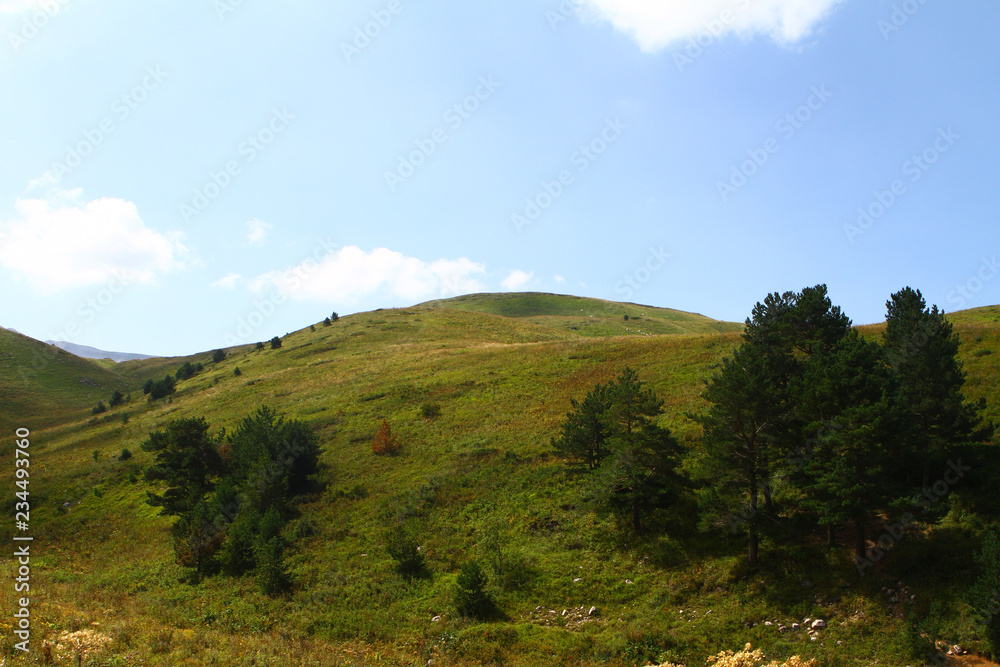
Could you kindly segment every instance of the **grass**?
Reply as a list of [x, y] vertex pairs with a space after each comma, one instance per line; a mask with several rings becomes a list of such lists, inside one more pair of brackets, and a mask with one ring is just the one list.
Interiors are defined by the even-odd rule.
[[[740, 340], [737, 332], [712, 330], [666, 335], [584, 335], [553, 319], [586, 304], [571, 297], [478, 297], [342, 317], [338, 323], [286, 335], [281, 350], [234, 348], [220, 364], [206, 363], [211, 354], [127, 362], [110, 369], [69, 358], [53, 364], [44, 384], [21, 386], [24, 398], [5, 414], [12, 423], [32, 429], [32, 529], [38, 554], [32, 562], [33, 654], [27, 664], [40, 664], [40, 644], [88, 628], [108, 635], [108, 648], [83, 662], [91, 665], [417, 664], [454, 665], [638, 665], [650, 660], [702, 665], [707, 654], [753, 642], [771, 658], [814, 657], [824, 666], [920, 664], [909, 655], [908, 616], [933, 620], [935, 637], [982, 646], [965, 619], [969, 610], [956, 591], [972, 583], [968, 552], [976, 546], [976, 522], [953, 507], [949, 522], [908, 539], [869, 576], [860, 581], [845, 549], [825, 550], [821, 537], [788, 546], [777, 536], [764, 538], [762, 571], [745, 572], [740, 538], [686, 529], [655, 538], [636, 539], [581, 503], [579, 489], [584, 473], [554, 457], [548, 444], [575, 398], [629, 365], [666, 401], [663, 423], [692, 445], [699, 431], [684, 413], [702, 408], [701, 383]], [[287, 555], [295, 589], [275, 600], [260, 596], [252, 579], [209, 578], [197, 586], [180, 583], [165, 520], [146, 504], [142, 470], [152, 459], [138, 447], [150, 432], [179, 417], [204, 416], [215, 429], [232, 429], [243, 416], [264, 404], [312, 424], [322, 440], [325, 490], [306, 498], [284, 534], [298, 537]], [[452, 606], [452, 588], [461, 564], [497, 541], [505, 546], [511, 575], [493, 591], [506, 619], [481, 624], [457, 617]], [[977, 355], [980, 349], [1000, 350], [1000, 326], [960, 313], [954, 315], [972, 398], [990, 398], [990, 414], [996, 417], [996, 355]], [[430, 575], [409, 580], [398, 575], [384, 545], [386, 529], [400, 519], [416, 530]], [[177, 394], [152, 404], [140, 399], [143, 380], [174, 372], [185, 361], [205, 363], [204, 372], [178, 384]], [[814, 643], [802, 632], [780, 633], [763, 621], [797, 622], [807, 617], [828, 619], [829, 626]], [[403, 446], [399, 457], [373, 457], [370, 444], [384, 418]], [[879, 590], [904, 578], [919, 596], [913, 606], [893, 605]], [[94, 419], [88, 408], [118, 386], [134, 400]], [[644, 327], [660, 309], [611, 303], [604, 328], [635, 307]], [[33, 343], [0, 333], [1, 351], [29, 358]], [[597, 607], [592, 621], [576, 626], [563, 621], [562, 610]], [[0, 656], [12, 654], [11, 632], [1, 627]], [[3, 609], [15, 607], [12, 585], [0, 588]], [[85, 373], [100, 385], [81, 389], [71, 379]], [[913, 568], [912, 563], [947, 562], [950, 569]], [[43, 400], [34, 411], [19, 412], [26, 401]], [[8, 582], [14, 566], [6, 559], [1, 571]], [[116, 459], [125, 446], [135, 455], [125, 462]], [[437, 416], [423, 416], [426, 404], [440, 407]], [[0, 536], [9, 542], [12, 527], [5, 521]], [[6, 450], [0, 465], [14, 466]]]

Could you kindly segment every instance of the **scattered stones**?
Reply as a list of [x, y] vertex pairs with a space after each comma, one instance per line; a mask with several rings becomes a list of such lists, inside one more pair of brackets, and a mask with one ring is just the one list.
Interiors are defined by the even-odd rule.
[[441, 616], [439, 615], [435, 615], [437, 616], [432, 617], [431, 621], [434, 622], [438, 622], [441, 620]]
[[816, 619], [811, 623], [810, 628], [815, 629], [825, 628], [827, 625], [826, 621], [821, 619]]
[[576, 630], [588, 623], [601, 623], [597, 606], [588, 607], [584, 606], [566, 609], [560, 613], [552, 609], [548, 609], [538, 605], [533, 611], [521, 617], [534, 625], [561, 627], [571, 630]]

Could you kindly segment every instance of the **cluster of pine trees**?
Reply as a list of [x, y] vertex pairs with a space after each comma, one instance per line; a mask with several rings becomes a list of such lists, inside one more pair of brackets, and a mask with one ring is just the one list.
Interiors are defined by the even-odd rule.
[[153, 432], [142, 445], [142, 450], [155, 453], [155, 460], [145, 473], [146, 480], [166, 485], [161, 493], [148, 492], [148, 503], [160, 508], [161, 514], [179, 517], [171, 529], [178, 562], [191, 569], [191, 581], [219, 572], [235, 577], [254, 572], [263, 593], [276, 594], [289, 584], [282, 560], [287, 544], [281, 530], [294, 513], [293, 499], [314, 489], [311, 476], [317, 472], [320, 448], [312, 428], [304, 422], [286, 419], [267, 406], [244, 418], [232, 433], [209, 434], [209, 425], [202, 417], [171, 421], [164, 430]]
[[[739, 346], [710, 380], [704, 394], [712, 407], [697, 418], [703, 427], [704, 462], [715, 506], [733, 528], [747, 530], [749, 565], [757, 566], [760, 522], [777, 518], [782, 511], [779, 497], [785, 495], [785, 511], [808, 511], [825, 530], [832, 547], [838, 525], [853, 523], [853, 551], [861, 572], [868, 562], [867, 526], [875, 515], [901, 516], [903, 528], [940, 498], [941, 476], [953, 486], [965, 471], [955, 458], [958, 446], [990, 439], [993, 426], [982, 422], [983, 403], [967, 403], [963, 394], [965, 377], [957, 357], [960, 339], [938, 307], [928, 308], [920, 292], [906, 287], [887, 301], [887, 324], [881, 341], [864, 338], [837, 306], [833, 306], [823, 284], [797, 293], [772, 294], [754, 308]], [[732, 508], [742, 500], [743, 508], [735, 521]]]
[[[962, 394], [965, 377], [957, 357], [960, 340], [941, 310], [928, 308], [920, 292], [906, 287], [888, 300], [887, 326], [880, 341], [861, 336], [844, 313], [829, 300], [825, 284], [795, 292], [773, 293], [755, 307], [747, 321], [741, 344], [723, 361], [703, 391], [709, 409], [691, 417], [704, 428], [696, 452], [688, 452], [703, 521], [747, 534], [749, 566], [758, 566], [761, 526], [779, 524], [792, 514], [807, 515], [825, 530], [831, 547], [838, 527], [853, 526], [853, 552], [860, 572], [871, 566], [868, 525], [878, 516], [896, 517], [896, 532], [903, 531], [917, 518], [927, 522], [930, 511], [967, 472], [958, 451], [964, 445], [988, 441], [994, 428], [981, 419], [984, 403], [969, 403]], [[603, 507], [628, 517], [636, 533], [642, 530], [642, 515], [679, 501], [691, 486], [678, 470], [684, 452], [674, 437], [653, 421], [662, 411], [662, 402], [628, 369], [609, 385], [598, 385], [581, 401], [576, 401], [553, 445], [558, 452], [586, 465], [592, 472], [588, 493]]]

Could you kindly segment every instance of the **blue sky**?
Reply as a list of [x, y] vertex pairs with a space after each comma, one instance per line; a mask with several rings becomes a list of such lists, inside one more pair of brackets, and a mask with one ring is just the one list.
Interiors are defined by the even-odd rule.
[[882, 321], [888, 295], [909, 284], [947, 311], [1000, 303], [998, 160], [1000, 145], [1000, 5], [990, 0], [701, 0], [482, 0], [478, 2], [179, 0], [168, 4], [97, 0], [0, 0], [0, 324], [40, 339], [62, 339], [99, 348], [174, 355], [265, 339], [341, 314], [481, 291], [549, 291], [671, 307], [741, 322], [766, 294], [827, 282], [833, 299], [858, 323]]

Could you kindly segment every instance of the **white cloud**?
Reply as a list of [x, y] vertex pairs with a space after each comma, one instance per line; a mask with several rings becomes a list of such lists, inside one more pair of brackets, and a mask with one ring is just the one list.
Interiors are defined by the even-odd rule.
[[793, 44], [807, 37], [841, 0], [583, 0], [583, 6], [600, 19], [610, 22], [616, 29], [629, 35], [647, 52], [655, 52], [670, 45], [694, 39], [703, 33], [713, 40], [731, 32], [746, 37], [762, 33], [783, 44]]
[[275, 287], [285, 296], [294, 300], [350, 304], [375, 295], [395, 297], [415, 302], [421, 300], [485, 291], [485, 287], [474, 276], [485, 273], [485, 266], [465, 258], [454, 260], [438, 260], [430, 263], [384, 248], [378, 248], [369, 253], [354, 246], [346, 246], [327, 255], [318, 262], [308, 259], [296, 266], [263, 274], [250, 282], [250, 289], [259, 292], [268, 287]]
[[247, 229], [246, 239], [253, 245], [261, 245], [266, 239], [269, 230], [273, 229], [272, 225], [262, 220], [254, 218], [246, 223]]
[[37, 9], [41, 9], [41, 0], [0, 0], [0, 14], [17, 14], [26, 12]]
[[160, 274], [184, 267], [183, 258], [188, 254], [180, 232], [160, 233], [147, 227], [141, 218], [134, 203], [115, 198], [104, 198], [84, 202], [81, 189], [67, 191], [53, 188], [44, 199], [18, 199], [15, 204], [16, 214], [12, 219], [0, 222], [0, 264], [16, 273], [43, 292], [105, 283], [117, 276], [132, 282], [151, 283]]
[[514, 270], [509, 273], [507, 277], [501, 281], [501, 286], [506, 290], [511, 291], [515, 291], [525, 286], [534, 278], [534, 272], [525, 272], [521, 270]]
[[556, 274], [553, 278], [557, 284], [563, 284], [565, 283], [565, 279], [563, 276]]
[[242, 277], [240, 274], [230, 273], [210, 285], [210, 287], [215, 288], [227, 289], [231, 290], [235, 288], [238, 283], [242, 281]]

